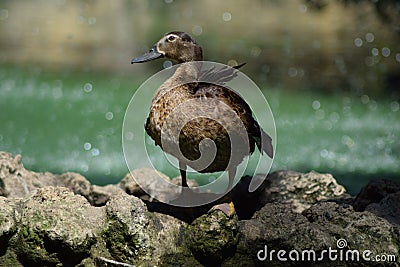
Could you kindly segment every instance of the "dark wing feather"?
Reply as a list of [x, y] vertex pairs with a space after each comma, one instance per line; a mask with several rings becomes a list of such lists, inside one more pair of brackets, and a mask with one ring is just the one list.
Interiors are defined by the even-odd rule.
[[220, 85], [224, 85], [225, 83], [230, 81], [237, 77], [237, 69], [238, 69], [246, 64], [247, 63], [242, 63], [242, 64], [232, 67], [225, 66], [217, 70], [215, 66], [209, 69], [201, 71], [200, 75], [199, 76], [199, 81], [204, 81]]

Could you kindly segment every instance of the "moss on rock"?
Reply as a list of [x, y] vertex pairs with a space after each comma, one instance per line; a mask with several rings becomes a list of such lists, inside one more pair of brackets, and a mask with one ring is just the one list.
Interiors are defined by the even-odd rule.
[[21, 213], [19, 216], [19, 231], [10, 241], [15, 249], [21, 262], [26, 265], [56, 265], [62, 263], [72, 265], [79, 263], [84, 258], [89, 256], [90, 246], [96, 242], [96, 237], [104, 221], [102, 214], [88, 203], [86, 199], [73, 193], [69, 189], [60, 187], [47, 187], [38, 190], [32, 196], [21, 202]]
[[213, 266], [222, 262], [226, 258], [234, 254], [237, 242], [238, 242], [238, 229], [239, 227], [237, 215], [233, 214], [229, 216], [219, 209], [215, 209], [204, 215], [198, 218], [189, 225], [186, 232], [187, 236], [187, 245], [197, 260], [205, 265]]
[[152, 220], [147, 214], [147, 209], [144, 203], [136, 197], [123, 194], [112, 196], [106, 207], [107, 225], [102, 235], [106, 242], [106, 246], [113, 258], [122, 262], [140, 265], [147, 261], [152, 261], [152, 252], [154, 249], [151, 245], [156, 236], [154, 227], [152, 227]]

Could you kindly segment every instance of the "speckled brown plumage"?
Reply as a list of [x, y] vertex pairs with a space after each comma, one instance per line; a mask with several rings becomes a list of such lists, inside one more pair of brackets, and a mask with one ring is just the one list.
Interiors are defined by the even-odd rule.
[[[232, 185], [237, 166], [242, 162], [244, 158], [254, 152], [255, 143], [261, 152], [266, 152], [272, 159], [273, 151], [271, 139], [259, 126], [252, 116], [251, 109], [241, 96], [226, 86], [201, 82], [193, 82], [199, 80], [201, 64], [182, 64], [176, 70], [172, 77], [162, 84], [153, 97], [148, 118], [145, 125], [146, 132], [164, 151], [178, 158], [180, 164], [183, 186], [187, 186], [186, 179], [186, 166], [190, 166], [198, 172], [206, 173], [229, 170], [229, 190]], [[202, 50], [195, 40], [185, 33], [179, 32], [170, 32], [163, 37], [149, 52], [142, 56], [134, 59], [131, 63], [143, 62], [162, 57], [167, 57], [180, 63], [198, 61], [202, 61]], [[212, 144], [204, 142], [201, 148], [200, 143], [208, 139], [213, 141], [216, 147], [216, 155], [211, 164], [203, 168], [201, 163], [197, 164], [196, 160], [200, 158], [202, 147], [205, 155], [212, 150]], [[235, 144], [233, 152], [230, 144]], [[178, 142], [180, 151], [176, 150]], [[263, 141], [261, 145], [261, 137], [263, 137]]]

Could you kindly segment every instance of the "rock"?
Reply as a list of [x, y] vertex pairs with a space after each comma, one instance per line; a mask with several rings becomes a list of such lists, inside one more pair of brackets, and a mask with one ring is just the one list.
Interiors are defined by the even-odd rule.
[[16, 226], [15, 215], [13, 204], [11, 201], [3, 197], [0, 197], [0, 256], [5, 254], [7, 246], [9, 240], [16, 231], [17, 230]]
[[[7, 197], [9, 194], [9, 192], [5, 189], [5, 185], [2, 179], [0, 179], [0, 196]], [[1, 171], [1, 167], [0, 165], [0, 169]]]
[[54, 186], [60, 186], [68, 188], [76, 194], [84, 196], [87, 199], [90, 194], [92, 189], [92, 185], [91, 184], [86, 178], [81, 175], [77, 173], [68, 172], [60, 175], [55, 175], [54, 180]]
[[318, 204], [303, 212], [304, 216], [312, 223], [316, 223], [321, 226], [324, 232], [330, 235], [346, 240], [346, 248], [355, 249], [360, 251], [369, 250], [375, 255], [386, 253], [395, 255], [399, 257], [398, 245], [400, 240], [393, 226], [387, 221], [369, 212], [354, 212], [353, 206], [347, 205], [340, 205], [330, 202]]
[[97, 206], [104, 206], [110, 199], [113, 195], [122, 194], [123, 190], [119, 187], [116, 185], [107, 185], [103, 186], [91, 185], [91, 190], [87, 198], [92, 205]]
[[[195, 191], [197, 189], [195, 188], [199, 186], [199, 185], [196, 180], [192, 179], [187, 179], [187, 183], [190, 188]], [[171, 181], [172, 184], [180, 186], [182, 185], [182, 180], [181, 176], [176, 176], [178, 177], [174, 177]]]
[[4, 255], [0, 254], [0, 266], [9, 267], [9, 266], [16, 267], [24, 267], [24, 265], [23, 265], [19, 262], [18, 257], [15, 252], [10, 249], [8, 249]]
[[185, 243], [185, 231], [187, 224], [171, 216], [163, 214], [158, 213], [154, 213], [154, 224], [157, 230], [157, 236], [156, 241], [157, 245], [153, 255], [154, 257], [159, 258], [155, 266], [202, 266], [195, 258]]
[[374, 203], [378, 203], [386, 196], [393, 193], [400, 192], [400, 182], [386, 179], [382, 179], [380, 180], [371, 180], [366, 186], [362, 188], [360, 192], [355, 199], [353, 206], [356, 211], [364, 211], [369, 204]]
[[44, 173], [29, 171], [24, 168], [21, 162], [21, 155], [14, 156], [5, 152], [0, 152], [0, 196], [5, 196], [9, 198], [21, 198], [26, 197], [36, 189], [48, 186], [59, 187], [65, 187], [71, 189], [76, 194], [84, 196], [92, 205], [99, 206], [105, 205], [111, 196], [115, 194], [119, 194], [122, 191], [120, 187], [116, 185], [99, 186], [93, 185], [83, 176], [77, 173], [69, 172], [59, 175], [46, 172]]
[[[398, 183], [386, 180], [372, 182], [363, 189], [354, 202], [355, 212], [351, 205], [347, 205], [352, 199], [331, 175], [312, 172], [307, 174], [285, 171], [272, 173], [255, 192], [249, 194], [248, 189], [252, 177], [244, 177], [230, 195], [213, 203], [197, 207], [172, 207], [153, 198], [138, 187], [137, 180], [152, 192], [158, 185], [154, 178], [170, 179], [164, 175], [149, 169], [141, 169], [131, 172], [117, 185], [96, 186], [91, 184], [81, 175], [75, 173], [55, 174], [30, 172], [21, 165], [21, 156], [0, 152], [0, 194], [7, 197], [0, 197], [0, 266], [204, 266], [287, 266], [304, 266], [310, 263], [314, 266], [398, 266], [400, 234], [400, 187]], [[370, 250], [373, 255], [393, 255], [398, 262], [335, 261], [277, 261], [278, 250], [308, 252], [305, 256], [312, 257], [311, 248], [318, 255], [330, 248], [344, 252]], [[236, 213], [230, 204], [223, 203], [229, 199], [235, 203]], [[168, 195], [170, 188], [166, 185], [161, 191]], [[174, 178], [171, 184], [179, 184], [181, 178]], [[269, 260], [271, 250], [275, 250], [274, 260]]]
[[[373, 180], [369, 182], [366, 186], [362, 188], [360, 192], [357, 196], [354, 201], [353, 206], [356, 211], [367, 211], [371, 212], [380, 217], [385, 219], [389, 222], [396, 226], [400, 229], [400, 189], [400, 182], [391, 180], [382, 179], [380, 180]], [[400, 230], [399, 231], [400, 236]]]
[[21, 161], [21, 156], [19, 155], [14, 156], [5, 152], [0, 152], [0, 192], [3, 196], [7, 196], [9, 198], [22, 198], [27, 196], [36, 189], [48, 186], [61, 186], [69, 188], [76, 193], [86, 197], [90, 194], [91, 188], [91, 184], [86, 178], [79, 174], [71, 172], [59, 175], [54, 174], [47, 172], [44, 173], [29, 171], [24, 168]]
[[4, 152], [0, 152], [0, 184], [2, 187], [3, 196], [7, 196], [9, 198], [22, 198], [30, 194], [31, 191], [35, 189], [54, 184], [54, 175], [50, 173], [37, 173], [26, 170], [23, 166], [21, 162], [21, 156], [19, 155], [14, 156], [8, 153]]
[[267, 184], [264, 193], [262, 202], [268, 203], [277, 202], [291, 205], [296, 212], [301, 212], [316, 203], [321, 201], [334, 199], [345, 196], [347, 197], [345, 188], [341, 185], [339, 185], [331, 174], [321, 174], [313, 171], [305, 174], [291, 171], [279, 171], [270, 174], [267, 179]]
[[[400, 228], [400, 191], [396, 193], [389, 194], [385, 197], [378, 203], [372, 203], [368, 205], [365, 209], [365, 210], [375, 214], [376, 215], [387, 220], [389, 222], [396, 226], [399, 230]], [[400, 229], [399, 231], [399, 236], [400, 234]]]
[[[257, 190], [251, 193], [248, 190], [251, 180], [254, 178], [250, 176], [244, 176], [239, 182], [232, 190], [230, 194], [233, 202], [234, 202], [236, 212], [240, 220], [246, 219], [250, 219], [256, 211], [260, 210], [265, 204], [265, 199], [264, 195], [267, 183], [264, 181]], [[258, 175], [255, 179], [258, 179]]]
[[[147, 202], [168, 202], [176, 198], [180, 195], [181, 191], [179, 187], [173, 185], [181, 185], [181, 180], [180, 176], [176, 177], [171, 180], [169, 177], [162, 173], [148, 168], [141, 168], [132, 171], [123, 178], [119, 184], [119, 187], [127, 193], [127, 194], [135, 196]], [[191, 188], [191, 190], [195, 190], [198, 185], [196, 181], [189, 179], [188, 184]], [[160, 179], [163, 179], [169, 183], [161, 184], [159, 183]], [[158, 198], [154, 198], [155, 195]]]
[[233, 203], [229, 204], [225, 203], [215, 207], [206, 214], [201, 216], [192, 222], [188, 227], [186, 233], [188, 246], [197, 260], [206, 266], [218, 266], [226, 257], [233, 255], [235, 250], [238, 239], [238, 218], [235, 212], [234, 213]]
[[151, 256], [154, 249], [151, 245], [151, 240], [155, 238], [155, 229], [151, 226], [151, 221], [146, 215], [147, 209], [144, 203], [137, 198], [126, 194], [120, 194], [112, 197], [105, 207], [107, 219], [107, 227], [103, 234], [106, 241], [106, 246], [112, 257], [117, 260], [122, 262], [136, 264], [151, 260]]
[[165, 263], [171, 260], [183, 259], [195, 262], [194, 258], [188, 250], [183, 246], [181, 242], [185, 227], [185, 223], [167, 215], [148, 212], [145, 204], [139, 198], [125, 194], [113, 195], [110, 200], [105, 206], [108, 225], [103, 233], [107, 248], [112, 258], [120, 262], [132, 264], [139, 266], [158, 266], [161, 262]]
[[65, 265], [76, 265], [85, 258], [89, 256], [89, 252], [91, 245], [95, 243], [100, 234], [105, 222], [105, 217], [99, 208], [92, 207], [84, 197], [75, 194], [67, 188], [57, 187], [45, 187], [36, 191], [32, 196], [20, 202], [21, 208], [18, 215], [18, 233], [10, 239], [10, 244], [16, 252], [20, 261], [23, 265], [30, 266], [56, 265], [62, 263]]
[[[333, 249], [346, 251], [350, 249], [359, 251], [360, 258], [363, 251], [370, 250], [373, 255], [390, 254], [395, 255], [397, 260], [400, 255], [398, 250], [399, 238], [391, 224], [369, 212], [355, 212], [351, 206], [338, 204], [333, 202], [321, 202], [306, 210], [301, 214], [294, 212], [291, 207], [286, 204], [276, 203], [267, 204], [248, 221], [242, 221], [240, 225], [240, 238], [235, 255], [224, 262], [222, 266], [286, 266], [288, 262], [278, 260], [276, 252], [284, 249], [286, 260], [290, 251], [295, 250], [299, 252], [313, 250], [316, 254], [316, 258], [320, 257], [323, 250]], [[371, 262], [361, 260], [357, 262], [349, 261], [331, 261], [326, 257], [320, 262], [321, 266], [371, 266]], [[305, 262], [299, 261], [289, 261], [294, 266], [303, 266]], [[313, 254], [307, 254], [306, 257], [313, 257]], [[273, 249], [275, 254], [270, 255]]]
[[[132, 195], [141, 198], [144, 196], [146, 196], [147, 200], [149, 197], [143, 189], [141, 189], [141, 188], [134, 178], [134, 174], [131, 172], [127, 174], [126, 175], [119, 183], [118, 186], [125, 192], [130, 195]], [[152, 170], [148, 169], [142, 169], [141, 172], [149, 171], [150, 172]]]
[[[140, 169], [134, 170], [127, 174], [124, 178], [119, 184], [122, 189], [128, 194], [133, 195], [142, 199], [146, 201], [159, 201], [163, 202], [170, 198], [171, 196], [179, 194], [178, 188], [171, 185], [173, 183], [167, 183], [163, 184], [159, 183], [160, 179], [163, 179], [170, 182], [170, 178], [166, 175], [152, 169], [146, 168], [142, 168]], [[157, 195], [157, 199], [153, 198]], [[165, 186], [170, 184], [171, 186]], [[161, 186], [164, 186], [162, 189]]]
[[[285, 266], [284, 261], [282, 264], [275, 258], [270, 259], [268, 254], [264, 253], [264, 250], [271, 251], [288, 250], [298, 249], [300, 250], [313, 248], [317, 250], [323, 248], [322, 244], [334, 244], [334, 239], [327, 235], [320, 229], [316, 226], [311, 225], [306, 218], [302, 215], [293, 211], [290, 205], [279, 203], [268, 203], [262, 209], [255, 213], [252, 219], [240, 222], [240, 237], [236, 252], [234, 256], [223, 263], [223, 266]], [[258, 251], [263, 251], [261, 256]], [[256, 256], [259, 255], [261, 259]], [[266, 259], [263, 259], [265, 255]]]
[[[253, 178], [249, 176], [244, 176], [232, 192], [232, 198], [235, 204], [236, 210], [240, 219], [249, 219], [255, 212], [268, 203], [278, 203], [289, 204], [295, 212], [301, 212], [316, 203], [325, 200], [342, 199], [346, 199], [350, 198], [344, 187], [337, 183], [331, 174], [322, 174], [315, 172], [305, 173], [305, 174], [292, 171], [279, 171], [269, 174], [265, 180], [257, 190], [251, 193], [248, 192], [250, 182]], [[264, 177], [255, 176], [254, 179], [260, 179]]]
[[106, 205], [101, 207], [92, 207], [85, 198], [75, 194], [69, 189], [61, 187], [46, 187], [37, 190], [25, 199], [7, 199], [0, 196], [0, 267], [4, 263], [8, 266], [53, 266], [57, 265], [74, 266], [81, 263], [85, 266], [103, 266], [113, 261], [140, 266], [155, 266], [161, 263], [180, 261], [190, 261], [194, 264], [198, 264], [187, 247], [182, 245], [186, 223], [167, 215], [148, 212], [146, 205], [139, 199], [121, 192], [111, 196]]

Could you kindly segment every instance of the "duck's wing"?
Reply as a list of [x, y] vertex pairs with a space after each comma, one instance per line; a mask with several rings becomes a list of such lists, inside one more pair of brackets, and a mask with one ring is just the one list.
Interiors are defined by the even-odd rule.
[[218, 69], [215, 66], [209, 69], [201, 71], [199, 77], [199, 81], [206, 81], [210, 83], [221, 85], [224, 85], [225, 83], [230, 81], [236, 77], [237, 77], [237, 69], [238, 69], [246, 64], [247, 63], [243, 63], [236, 66], [230, 67], [226, 66]]
[[250, 107], [242, 97], [236, 92], [230, 88], [219, 85], [212, 84], [201, 82], [197, 84], [196, 89], [194, 95], [196, 97], [217, 99], [224, 102], [226, 104], [239, 116], [243, 123], [246, 128], [249, 137], [253, 140], [250, 144], [252, 153], [254, 150], [254, 142], [258, 148], [261, 153], [265, 153], [271, 158], [273, 157], [273, 153], [272, 138], [259, 126], [258, 122], [254, 119], [252, 115], [252, 111]]
[[206, 82], [199, 82], [194, 89], [194, 97], [200, 97], [218, 99], [226, 104], [230, 107], [239, 115], [252, 116], [252, 112], [249, 106], [241, 96], [236, 92], [229, 87], [215, 84]]

